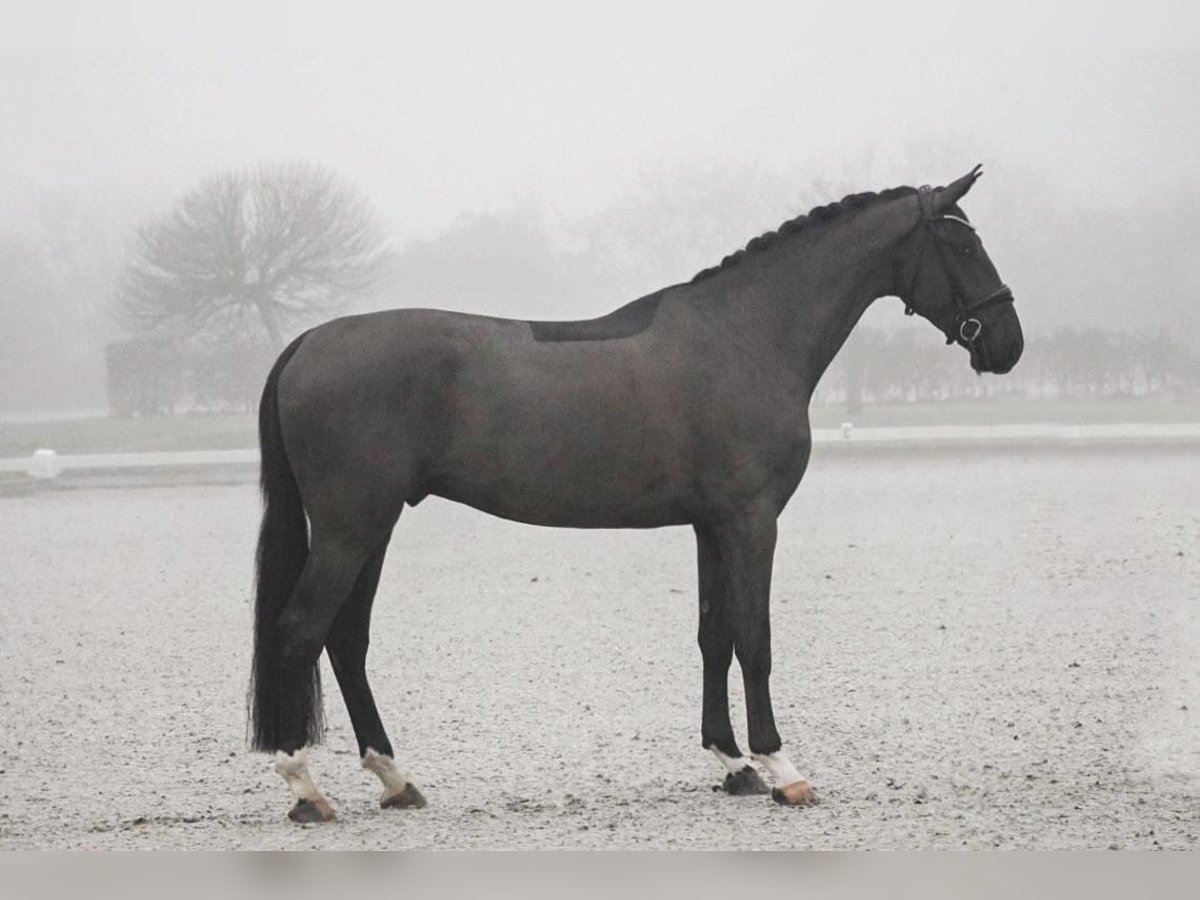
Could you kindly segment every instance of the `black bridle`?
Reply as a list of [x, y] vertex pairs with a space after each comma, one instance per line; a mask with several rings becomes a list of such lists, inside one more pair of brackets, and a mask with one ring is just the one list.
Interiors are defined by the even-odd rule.
[[933, 189], [927, 185], [917, 189], [922, 217], [918, 227], [922, 229], [922, 238], [908, 291], [905, 297], [905, 315], [912, 315], [915, 311], [909, 300], [914, 294], [926, 247], [931, 235], [944, 271], [951, 286], [956, 310], [954, 319], [949, 327], [943, 330], [948, 345], [960, 340], [964, 346], [978, 350], [986, 365], [986, 353], [982, 344], [975, 348], [975, 343], [983, 333], [983, 323], [974, 314], [990, 306], [1014, 303], [1011, 289], [1003, 284], [984, 297], [974, 300], [968, 298], [957, 275], [955, 267], [947, 262], [943, 239], [930, 229], [932, 223], [940, 221], [953, 222], [975, 231], [974, 226], [958, 216], [934, 214], [933, 205]]

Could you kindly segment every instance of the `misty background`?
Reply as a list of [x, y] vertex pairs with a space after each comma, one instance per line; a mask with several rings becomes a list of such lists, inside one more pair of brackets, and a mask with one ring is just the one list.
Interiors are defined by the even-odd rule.
[[[950, 181], [982, 161], [986, 174], [964, 203], [1002, 276], [1014, 290], [1027, 339], [1026, 356], [1010, 376], [976, 379], [962, 352], [892, 299], [874, 305], [831, 370], [814, 402], [843, 405], [990, 396], [1193, 400], [1200, 389], [1197, 238], [1200, 234], [1200, 55], [1181, 51], [891, 52], [808, 52], [792, 46], [806, 30], [802, 12], [779, 7], [751, 35], [737, 16], [631, 19], [577, 11], [556, 20], [424, 10], [389, 21], [397, 43], [391, 52], [0, 51], [0, 419], [252, 409], [271, 357], [292, 335], [335, 314], [426, 305], [517, 318], [588, 318], [694, 274], [786, 219], [853, 192]], [[347, 242], [327, 249], [327, 269], [282, 267], [298, 221], [314, 236], [339, 233]], [[201, 253], [208, 224], [237, 219], [238, 260]]]

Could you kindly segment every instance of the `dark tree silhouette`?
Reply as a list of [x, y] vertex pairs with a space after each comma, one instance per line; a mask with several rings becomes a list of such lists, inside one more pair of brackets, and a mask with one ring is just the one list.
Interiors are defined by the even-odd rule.
[[386, 252], [383, 232], [366, 198], [325, 168], [302, 162], [220, 173], [205, 180], [180, 198], [170, 211], [138, 228], [131, 260], [121, 279], [118, 304], [131, 331], [185, 338], [200, 334], [232, 340], [264, 335], [277, 351], [295, 328], [307, 320], [331, 314], [372, 287], [381, 276]]

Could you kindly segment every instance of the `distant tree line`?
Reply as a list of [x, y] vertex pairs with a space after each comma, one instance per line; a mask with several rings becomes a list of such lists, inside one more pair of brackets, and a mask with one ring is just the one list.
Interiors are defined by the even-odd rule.
[[0, 410], [94, 409], [103, 404], [103, 343], [118, 333], [111, 316], [112, 286], [122, 267], [122, 243], [139, 214], [102, 189], [68, 188], [45, 189], [32, 187], [0, 197]]
[[201, 338], [183, 343], [174, 338], [143, 335], [110, 342], [106, 352], [108, 398], [111, 411], [120, 416], [150, 416], [171, 415], [182, 410], [220, 412], [252, 412], [257, 408], [264, 379], [276, 355], [269, 345], [254, 341], [223, 341]]
[[[969, 367], [963, 350], [944, 346], [936, 334], [888, 332], [870, 327], [857, 329], [828, 370], [813, 399], [813, 404], [844, 407], [853, 413], [866, 405], [987, 399], [996, 396], [1031, 399], [1095, 400], [1141, 398], [1181, 401], [1200, 399], [1200, 361], [1183, 345], [1166, 335], [1142, 336], [1108, 330], [1063, 328], [1043, 336], [1028, 338], [1020, 365], [1003, 377], [977, 376]], [[173, 339], [143, 336], [113, 342], [108, 349], [109, 394], [112, 411], [120, 415], [165, 415], [185, 407], [192, 410], [250, 412], [257, 408], [262, 381], [276, 354], [269, 345], [253, 341], [193, 340], [184, 354]]]
[[843, 405], [851, 412], [869, 404], [977, 399], [995, 396], [1045, 399], [1094, 400], [1124, 398], [1194, 399], [1200, 395], [1200, 359], [1191, 354], [1191, 349], [1167, 334], [1143, 335], [1097, 328], [1061, 328], [1047, 334], [1027, 337], [1024, 353], [1018, 366], [1002, 377], [978, 376], [969, 368], [965, 351], [957, 347], [942, 347], [938, 335], [915, 330], [890, 332], [864, 327], [855, 331], [824, 377], [813, 400], [820, 405]]
[[[533, 206], [502, 213], [466, 213], [439, 234], [392, 250], [367, 200], [327, 170], [307, 163], [232, 170], [206, 179], [139, 228], [119, 282], [116, 309], [129, 337], [110, 343], [107, 354], [109, 406], [120, 414], [154, 415], [183, 410], [253, 410], [267, 370], [283, 345], [304, 328], [338, 314], [399, 307], [437, 307], [532, 319], [586, 318], [692, 275], [795, 213], [863, 186], [857, 179], [799, 189], [786, 178], [757, 171], [691, 171], [645, 178], [638, 188], [598, 213], [566, 221]], [[1195, 398], [1200, 381], [1194, 349], [1175, 336], [1189, 334], [1186, 306], [1173, 333], [1150, 335], [1098, 328], [1064, 328], [1049, 334], [1029, 334], [1022, 362], [1004, 378], [975, 376], [961, 348], [945, 348], [929, 328], [856, 329], [820, 385], [813, 402], [854, 408], [867, 404], [969, 399], [994, 396], [1077, 399], [1125, 397]], [[1014, 267], [1026, 274], [1033, 297], [1051, 293], [1037, 279], [1068, 265], [1085, 274], [1110, 262], [1095, 258], [1095, 241], [1077, 247], [1064, 237]], [[1103, 246], [1126, 247], [1126, 262], [1151, 258], [1120, 229], [1100, 232]], [[1016, 249], [1040, 240], [1045, 228], [1013, 240]], [[30, 296], [43, 291], [38, 281], [12, 282]], [[1138, 272], [1149, 291], [1156, 284], [1149, 269]], [[1073, 291], [1057, 295], [1063, 307], [1075, 303]], [[1022, 222], [1024, 215], [998, 218], [998, 224]]]

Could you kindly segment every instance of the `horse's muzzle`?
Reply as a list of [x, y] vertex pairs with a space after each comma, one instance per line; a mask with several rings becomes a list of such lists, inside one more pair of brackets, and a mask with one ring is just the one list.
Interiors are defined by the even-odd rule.
[[1008, 306], [1003, 313], [994, 320], [984, 324], [977, 339], [969, 345], [971, 350], [971, 366], [978, 372], [986, 372], [994, 374], [1004, 374], [1010, 371], [1018, 362], [1023, 352], [1024, 345], [1023, 334], [1020, 322], [1012, 307]]

